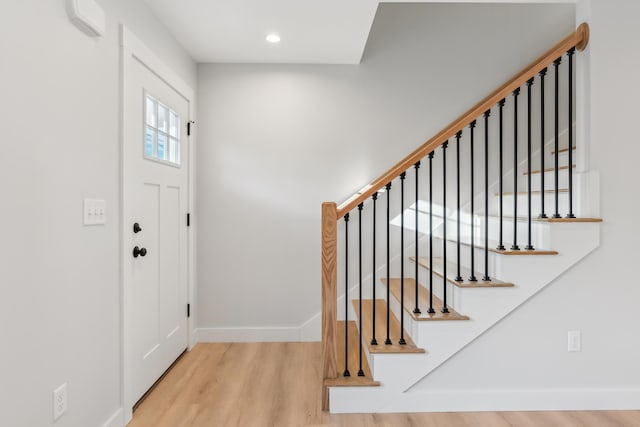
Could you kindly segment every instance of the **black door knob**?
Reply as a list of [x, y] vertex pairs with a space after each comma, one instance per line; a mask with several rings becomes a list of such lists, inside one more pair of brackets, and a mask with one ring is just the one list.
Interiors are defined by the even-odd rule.
[[139, 222], [138, 224], [137, 222], [133, 224], [133, 231], [134, 233], [138, 233], [138, 232], [142, 231], [142, 229], [139, 224]]
[[146, 248], [142, 247], [143, 248], [139, 248], [138, 246], [135, 246], [133, 249], [133, 257], [136, 258], [139, 256], [143, 257], [146, 256], [147, 252]]

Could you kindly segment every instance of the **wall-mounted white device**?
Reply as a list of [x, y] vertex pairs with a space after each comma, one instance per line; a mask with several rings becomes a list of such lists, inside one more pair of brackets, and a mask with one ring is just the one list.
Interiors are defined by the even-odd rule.
[[99, 199], [84, 199], [83, 208], [84, 215], [83, 224], [86, 225], [102, 225], [106, 223], [106, 201]]
[[106, 20], [104, 11], [98, 3], [94, 0], [67, 0], [67, 12], [72, 22], [81, 30], [88, 35], [94, 37], [100, 37], [105, 33], [106, 27]]

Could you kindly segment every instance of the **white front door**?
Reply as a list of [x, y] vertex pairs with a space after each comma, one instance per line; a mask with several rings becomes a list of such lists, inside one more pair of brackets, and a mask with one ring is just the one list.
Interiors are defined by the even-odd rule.
[[187, 249], [187, 232], [189, 141], [187, 130], [189, 119], [189, 101], [134, 55], [123, 58], [128, 62], [125, 68], [123, 95], [123, 249], [123, 282], [125, 299], [125, 325], [129, 357], [130, 389], [129, 402], [137, 401], [188, 347], [187, 306], [188, 282]]

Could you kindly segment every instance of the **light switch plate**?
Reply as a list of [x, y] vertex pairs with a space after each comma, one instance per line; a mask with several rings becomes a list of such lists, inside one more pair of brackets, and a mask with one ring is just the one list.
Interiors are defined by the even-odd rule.
[[581, 331], [568, 331], [568, 351], [571, 352], [580, 352], [581, 350]]
[[106, 223], [106, 204], [105, 200], [95, 199], [84, 199], [84, 219], [83, 221], [84, 225], [102, 225]]

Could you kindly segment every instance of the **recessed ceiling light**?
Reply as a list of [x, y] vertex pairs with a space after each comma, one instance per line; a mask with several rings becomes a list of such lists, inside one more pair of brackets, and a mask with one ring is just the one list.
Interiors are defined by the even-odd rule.
[[270, 34], [266, 36], [266, 41], [268, 41], [270, 43], [279, 43], [281, 39], [279, 38], [281, 37], [276, 34]]

